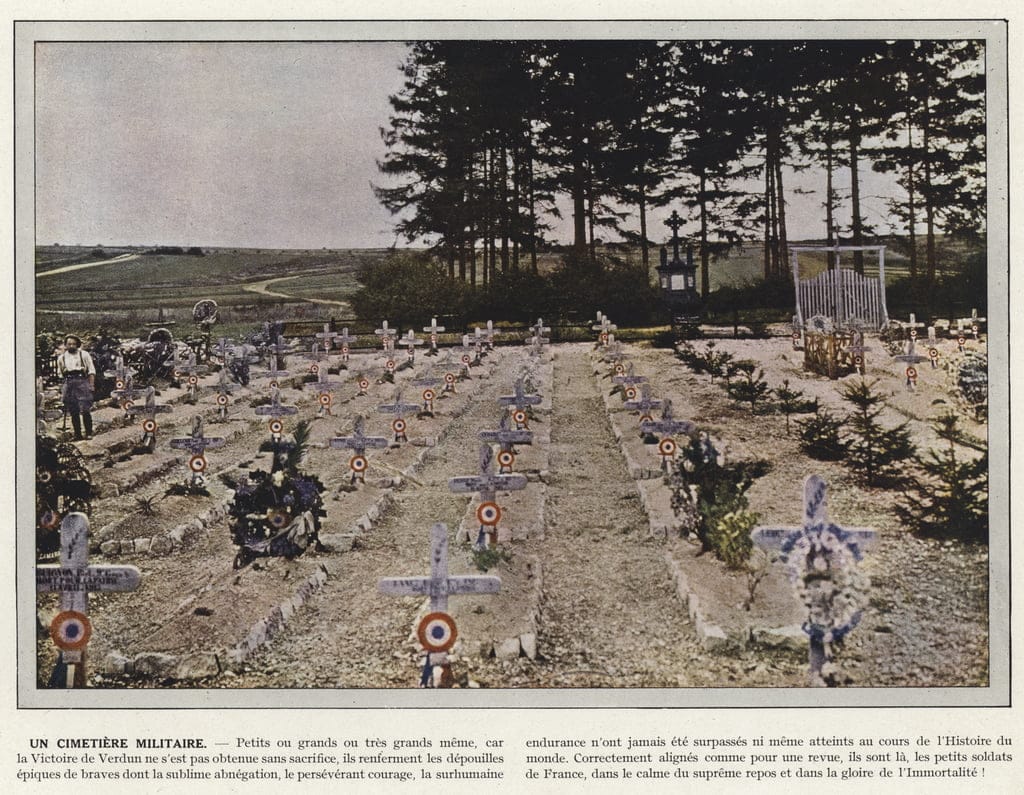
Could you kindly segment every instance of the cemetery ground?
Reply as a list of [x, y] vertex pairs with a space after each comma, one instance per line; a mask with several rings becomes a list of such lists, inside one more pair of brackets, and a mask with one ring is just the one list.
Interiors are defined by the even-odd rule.
[[[232, 397], [228, 422], [214, 423], [213, 376], [204, 376], [199, 406], [183, 406], [179, 390], [163, 389], [159, 401], [176, 407], [161, 420], [156, 454], [125, 457], [139, 428], [121, 422], [119, 408], [97, 410], [97, 437], [81, 445], [101, 494], [93, 503], [91, 563], [132, 564], [143, 572], [139, 590], [90, 596], [94, 633], [89, 649], [89, 686], [103, 688], [415, 688], [421, 659], [412, 631], [425, 609], [424, 598], [379, 594], [378, 579], [428, 575], [430, 527], [440, 521], [449, 527], [451, 575], [481, 573], [461, 530], [475, 537], [474, 502], [448, 490], [449, 478], [477, 473], [478, 432], [497, 426], [499, 396], [510, 394], [515, 373], [529, 367], [544, 401], [529, 420], [535, 443], [519, 447], [515, 469], [528, 475], [527, 489], [497, 495], [503, 510], [499, 549], [486, 573], [502, 578], [501, 593], [451, 597], [460, 637], [451, 660], [458, 685], [489, 688], [639, 687], [803, 687], [807, 685], [806, 639], [799, 630], [801, 611], [779, 564], [760, 582], [751, 603], [745, 574], [731, 570], [675, 531], [655, 446], [643, 444], [604, 363], [592, 344], [565, 344], [532, 358], [522, 346], [499, 347], [425, 419], [409, 418], [409, 443], [370, 452], [366, 484], [347, 490], [349, 453], [326, 445], [332, 436], [351, 433], [354, 415], [365, 416], [367, 436], [390, 436], [390, 417], [375, 412], [396, 387], [374, 383], [368, 396], [356, 397], [355, 373], [379, 373], [383, 356], [359, 352], [335, 392], [334, 415], [315, 420], [305, 469], [326, 483], [325, 551], [308, 550], [296, 559], [260, 558], [238, 571], [223, 509], [231, 493], [215, 475], [270, 468], [268, 455], [257, 450], [268, 434], [264, 418], [256, 418], [249, 399], [266, 391], [259, 383]], [[649, 378], [654, 396], [672, 398], [675, 416], [710, 432], [729, 460], [764, 459], [771, 467], [749, 490], [750, 509], [771, 526], [800, 524], [802, 480], [815, 472], [829, 483], [829, 513], [841, 525], [875, 528], [881, 539], [861, 564], [870, 578], [869, 606], [837, 655], [844, 685], [859, 687], [984, 686], [988, 680], [988, 547], [920, 539], [902, 529], [894, 510], [899, 491], [864, 488], [842, 464], [806, 458], [779, 414], [758, 414], [732, 400], [719, 385], [691, 372], [668, 350], [629, 345], [634, 371]], [[870, 337], [866, 373], [886, 399], [883, 425], [907, 421], [919, 450], [940, 446], [929, 424], [946, 392], [943, 371], [922, 364], [916, 390], [907, 389], [902, 368]], [[787, 335], [761, 340], [716, 339], [717, 349], [758, 361], [770, 386], [790, 385], [842, 414], [838, 382], [806, 372]], [[186, 457], [168, 448], [167, 439], [186, 435], [196, 412], [206, 415], [205, 435], [227, 438], [225, 446], [210, 452], [209, 496], [163, 496], [169, 485], [183, 481]], [[282, 401], [300, 409], [285, 425], [316, 414], [315, 393], [294, 389], [294, 377], [282, 381]], [[39, 684], [44, 687], [56, 655], [47, 633], [41, 629], [37, 644]], [[415, 401], [420, 391], [410, 381], [428, 369], [430, 360], [417, 355], [417, 370], [395, 373], [405, 399]], [[39, 595], [40, 628], [57, 610], [54, 594]], [[987, 426], [966, 418], [964, 430], [985, 440]]]

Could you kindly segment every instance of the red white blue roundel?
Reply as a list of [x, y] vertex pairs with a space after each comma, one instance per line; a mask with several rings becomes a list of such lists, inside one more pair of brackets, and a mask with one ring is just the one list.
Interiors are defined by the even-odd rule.
[[392, 428], [395, 433], [398, 434], [404, 433], [406, 429], [406, 423], [404, 419], [398, 418], [392, 422]]
[[369, 386], [369, 381], [365, 378], [359, 380], [358, 385], [360, 389], [365, 391]]
[[933, 347], [929, 349], [928, 354], [931, 359], [935, 360], [938, 358], [939, 354], [938, 350]]
[[127, 409], [134, 407], [134, 401], [130, 400], [131, 399], [126, 399], [122, 404], [122, 408], [127, 411]]
[[637, 395], [636, 389], [633, 387], [628, 387], [625, 391], [626, 398], [631, 401], [636, 399]]
[[433, 390], [428, 388], [423, 391], [422, 396], [425, 402], [429, 402], [435, 400], [435, 394]]
[[218, 405], [223, 406], [227, 405], [229, 400], [227, 394], [222, 393], [217, 395], [216, 401]]
[[275, 419], [270, 421], [269, 426], [270, 432], [273, 434], [278, 434], [282, 433], [283, 429], [283, 423], [279, 420]]
[[614, 368], [614, 372], [618, 375], [625, 374], [625, 366], [621, 364], [616, 364]]
[[385, 364], [386, 369], [389, 370], [393, 370], [395, 367], [395, 363], [392, 359], [388, 359]]
[[468, 354], [464, 354], [461, 358], [461, 360], [464, 364], [468, 364], [471, 362], [471, 358]]
[[666, 438], [661, 440], [658, 445], [658, 449], [660, 454], [667, 457], [675, 454], [676, 452], [677, 446], [674, 440], [670, 438]]
[[963, 346], [966, 342], [966, 338], [961, 334], [958, 338], [957, 341], [959, 345]]
[[320, 369], [318, 364], [314, 364], [310, 366], [309, 370], [311, 374], [318, 375], [320, 370]]
[[344, 355], [348, 355], [349, 353], [349, 346], [347, 345], [343, 345], [341, 349], [341, 353]]
[[157, 425], [156, 420], [148, 419], [143, 422], [142, 427], [145, 433], [152, 433], [156, 431]]
[[458, 636], [457, 629], [453, 618], [445, 612], [432, 612], [423, 617], [417, 629], [417, 635], [421, 645], [429, 652], [439, 652], [446, 651], [452, 648]]
[[452, 373], [446, 373], [444, 377], [445, 382], [449, 384], [453, 384], [456, 380], [456, 376]]
[[322, 393], [319, 397], [319, 402], [321, 406], [328, 407], [332, 404], [332, 397], [330, 393]]
[[361, 455], [354, 455], [350, 460], [349, 464], [350, 468], [353, 472], [360, 473], [364, 472], [367, 468], [367, 459]]
[[91, 637], [91, 623], [86, 615], [78, 611], [69, 610], [58, 613], [50, 623], [50, 634], [54, 643], [62, 650], [77, 650], [85, 647]]
[[268, 386], [272, 389], [280, 387], [278, 381], [274, 380], [272, 380]]
[[57, 527], [61, 524], [61, 517], [59, 513], [53, 510], [46, 510], [41, 515], [39, 519], [39, 526], [44, 529], [53, 529]]
[[910, 338], [912, 339], [916, 339], [918, 335], [916, 329], [911, 329], [909, 333]]
[[496, 459], [501, 467], [510, 467], [514, 464], [515, 458], [515, 454], [510, 451], [500, 451]]
[[520, 410], [516, 410], [513, 414], [513, 420], [518, 424], [524, 424], [527, 420], [527, 416], [525, 411]]
[[124, 389], [125, 385], [124, 381], [118, 378], [115, 382], [115, 386], [117, 390], [121, 390]]
[[490, 526], [497, 525], [501, 517], [501, 511], [498, 505], [492, 502], [483, 502], [478, 506], [477, 513], [477, 518], [481, 525]]
[[908, 379], [912, 380], [916, 379], [918, 374], [916, 368], [910, 366], [906, 368], [906, 374]]
[[188, 464], [190, 470], [196, 473], [200, 473], [206, 470], [207, 466], [207, 462], [205, 458], [202, 454], [195, 455], [190, 458]]
[[188, 384], [194, 386], [198, 384], [199, 380], [197, 376], [195, 375], [190, 375], [188, 379]]

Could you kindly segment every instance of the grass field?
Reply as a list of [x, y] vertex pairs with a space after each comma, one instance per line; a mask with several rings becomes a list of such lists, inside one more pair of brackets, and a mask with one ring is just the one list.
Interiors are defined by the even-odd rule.
[[[137, 333], [149, 324], [172, 324], [192, 330], [191, 309], [198, 300], [213, 299], [219, 304], [220, 333], [233, 334], [269, 319], [319, 319], [352, 317], [345, 302], [358, 287], [354, 274], [364, 265], [381, 261], [389, 254], [387, 249], [313, 250], [237, 249], [204, 249], [204, 256], [181, 254], [146, 254], [144, 248], [41, 246], [36, 248], [36, 313], [38, 331], [102, 328], [118, 333]], [[763, 270], [761, 245], [751, 243], [734, 249], [727, 257], [710, 262], [711, 291], [721, 286], [742, 286], [759, 282]], [[906, 259], [889, 248], [885, 261], [887, 284], [907, 275]], [[825, 268], [824, 254], [800, 253], [801, 276], [808, 279]], [[601, 248], [601, 252], [639, 267], [641, 259], [639, 248], [614, 247]], [[542, 273], [559, 266], [562, 253], [545, 251], [537, 260]], [[68, 265], [107, 262], [77, 270], [51, 274], [45, 273]], [[865, 255], [866, 275], [877, 274], [876, 255]], [[655, 281], [658, 250], [650, 249], [650, 278]], [[121, 255], [135, 255], [128, 260], [105, 262]], [[844, 263], [852, 262], [852, 254], [844, 253]]]

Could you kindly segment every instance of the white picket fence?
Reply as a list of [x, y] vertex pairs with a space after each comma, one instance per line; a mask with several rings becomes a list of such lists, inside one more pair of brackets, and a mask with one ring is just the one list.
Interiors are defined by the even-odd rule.
[[850, 269], [841, 267], [823, 272], [811, 279], [798, 279], [797, 251], [815, 251], [822, 252], [855, 250], [854, 247], [792, 247], [794, 279], [796, 286], [797, 318], [801, 324], [818, 315], [831, 318], [836, 326], [843, 326], [855, 319], [862, 321], [874, 329], [881, 329], [888, 321], [884, 288], [884, 247], [863, 247], [862, 250], [872, 250], [878, 252], [879, 264], [879, 274], [877, 278], [863, 276]]

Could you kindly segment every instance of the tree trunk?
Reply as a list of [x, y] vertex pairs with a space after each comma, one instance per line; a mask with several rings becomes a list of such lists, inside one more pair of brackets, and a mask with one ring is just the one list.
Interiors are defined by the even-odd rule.
[[[859, 170], [859, 154], [860, 134], [854, 121], [850, 134], [850, 171], [851, 175], [852, 241], [853, 246], [860, 246], [864, 245], [863, 236], [863, 228], [860, 205]], [[864, 272], [864, 262], [863, 251], [853, 251], [854, 271], [862, 276]]]
[[776, 159], [776, 176], [777, 210], [779, 221], [779, 265], [778, 274], [780, 279], [785, 272], [785, 264], [788, 260], [788, 240], [786, 226], [786, 215], [782, 169], [781, 147], [779, 146]]
[[772, 170], [770, 166], [766, 142], [765, 177], [764, 210], [764, 276], [766, 280], [772, 278], [771, 247], [770, 235], [771, 225], [771, 197], [773, 193], [772, 182]]
[[536, 203], [534, 188], [533, 153], [533, 143], [527, 132], [527, 183], [529, 218], [531, 272], [537, 274], [538, 270], [537, 259], [537, 226]]
[[518, 271], [519, 267], [520, 240], [521, 236], [520, 226], [521, 188], [521, 150], [516, 146], [512, 146], [512, 175], [513, 179], [512, 188], [511, 225], [512, 255], [512, 271]]
[[649, 274], [649, 248], [647, 226], [646, 206], [647, 202], [646, 187], [644, 183], [643, 175], [641, 172], [639, 186], [639, 200], [638, 205], [640, 226], [641, 248], [642, 263], [645, 274]]
[[507, 273], [509, 268], [509, 213], [508, 190], [508, 157], [506, 148], [503, 144], [499, 151], [500, 157], [500, 170], [499, 177], [501, 181], [499, 209], [501, 221], [501, 268], [503, 274]]
[[[830, 118], [826, 136], [826, 200], [825, 204], [826, 214], [826, 242], [829, 247], [836, 245], [834, 212], [835, 204], [835, 197], [833, 183], [834, 161], [834, 152], [832, 136], [832, 122]], [[837, 252], [829, 252], [827, 258], [828, 270], [835, 270], [838, 265]]]
[[581, 257], [585, 254], [587, 246], [587, 217], [586, 208], [587, 184], [585, 170], [585, 165], [580, 154], [577, 151], [574, 155], [573, 172], [571, 190], [573, 202], [574, 238], [574, 248]]
[[706, 185], [706, 176], [702, 169], [699, 179], [700, 233], [701, 283], [701, 297], [706, 300], [709, 292], [709, 260]]
[[918, 261], [916, 237], [916, 196], [915, 173], [913, 159], [913, 128], [908, 114], [907, 132], [908, 136], [908, 149], [911, 153], [907, 160], [907, 189], [908, 193], [907, 216], [908, 232], [910, 249], [909, 260], [909, 271], [911, 283], [917, 282]]

